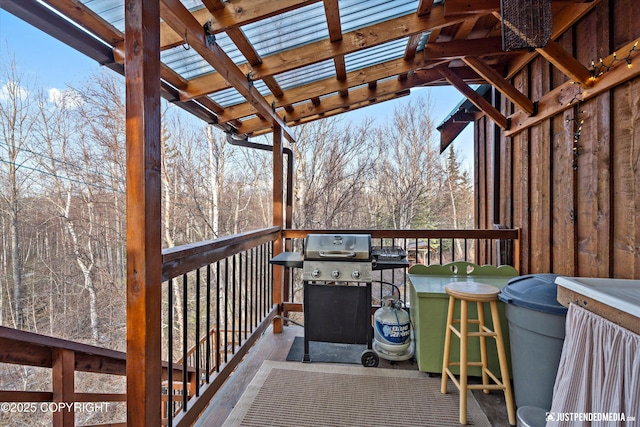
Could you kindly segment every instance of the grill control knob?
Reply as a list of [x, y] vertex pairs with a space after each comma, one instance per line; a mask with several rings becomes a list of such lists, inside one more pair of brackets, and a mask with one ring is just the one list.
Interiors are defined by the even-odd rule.
[[337, 279], [339, 278], [341, 274], [340, 270], [334, 270], [333, 272], [332, 270], [331, 276], [332, 278]]
[[312, 277], [315, 278], [319, 278], [321, 275], [321, 271], [318, 269], [314, 269], [311, 274]]
[[352, 275], [351, 273], [353, 279], [359, 279], [361, 276], [360, 272], [357, 270], [356, 270], [352, 272]]

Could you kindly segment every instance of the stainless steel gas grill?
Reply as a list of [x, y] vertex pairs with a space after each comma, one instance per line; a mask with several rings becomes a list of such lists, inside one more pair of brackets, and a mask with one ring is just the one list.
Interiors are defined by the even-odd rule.
[[309, 341], [333, 342], [351, 344], [367, 344], [367, 349], [362, 353], [361, 360], [363, 365], [373, 367], [378, 365], [378, 356], [372, 349], [373, 330], [371, 320], [371, 286], [373, 266], [371, 236], [363, 234], [310, 234], [305, 238], [303, 254], [304, 308], [304, 362], [310, 362]]
[[303, 280], [312, 281], [339, 281], [372, 282], [372, 268], [371, 235], [354, 235], [310, 234], [305, 238], [304, 247]]
[[353, 344], [367, 344], [367, 349], [361, 354], [361, 361], [364, 366], [378, 366], [378, 356], [372, 348], [373, 337], [372, 316], [372, 271], [409, 267], [405, 250], [399, 247], [372, 247], [370, 234], [335, 234], [310, 234], [304, 240], [302, 253], [296, 252], [283, 252], [269, 261], [274, 265], [303, 269], [304, 349], [303, 361], [309, 362], [313, 359], [309, 353], [309, 342], [314, 341]]

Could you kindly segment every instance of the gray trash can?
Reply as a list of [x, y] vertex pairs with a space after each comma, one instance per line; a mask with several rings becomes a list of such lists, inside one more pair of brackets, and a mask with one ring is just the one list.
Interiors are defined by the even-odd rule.
[[535, 274], [512, 278], [499, 294], [499, 299], [505, 303], [505, 314], [508, 321], [515, 401], [517, 407], [531, 406], [549, 410], [551, 406], [553, 390], [565, 335], [565, 322], [567, 309], [557, 302], [557, 286], [554, 282], [557, 274]]

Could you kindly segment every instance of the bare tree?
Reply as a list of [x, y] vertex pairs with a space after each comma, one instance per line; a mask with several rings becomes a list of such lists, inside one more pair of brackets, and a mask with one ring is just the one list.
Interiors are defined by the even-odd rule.
[[[0, 88], [0, 183], [0, 196], [3, 214], [8, 217], [8, 227], [10, 238], [11, 278], [13, 283], [10, 303], [12, 322], [15, 328], [22, 328], [24, 320], [23, 315], [23, 289], [22, 276], [23, 272], [20, 229], [21, 199], [26, 183], [25, 176], [20, 176], [22, 170], [29, 161], [28, 150], [25, 150], [27, 143], [32, 136], [34, 123], [33, 102], [29, 87], [25, 85], [24, 76], [19, 73], [15, 61], [3, 62], [2, 77], [4, 83]], [[0, 296], [0, 326], [4, 320], [4, 301]]]
[[375, 154], [368, 149], [370, 122], [365, 122], [357, 127], [350, 124], [341, 127], [335, 119], [320, 120], [300, 127], [298, 142], [291, 147], [294, 152], [296, 168], [296, 178], [294, 186], [295, 222], [297, 227], [306, 228], [327, 228], [348, 226], [352, 227], [369, 225], [362, 223], [363, 196], [375, 162]]
[[434, 146], [433, 132], [435, 128], [431, 118], [429, 101], [420, 100], [416, 102], [411, 102], [395, 110], [392, 121], [379, 130], [377, 134], [377, 144], [380, 160], [376, 168], [375, 189], [377, 203], [372, 210], [376, 212], [378, 226], [400, 229], [413, 228], [427, 228], [431, 220], [429, 202], [432, 197], [432, 189], [435, 182], [435, 173], [438, 168], [438, 158]]
[[[63, 99], [54, 109], [43, 100], [40, 104], [40, 137], [47, 154], [47, 158], [41, 158], [40, 166], [46, 170], [51, 179], [52, 186], [48, 198], [57, 213], [62, 226], [69, 238], [69, 246], [83, 279], [83, 287], [89, 296], [89, 308], [90, 328], [92, 340], [96, 343], [100, 341], [100, 326], [97, 293], [93, 277], [96, 265], [96, 252], [94, 230], [96, 224], [94, 186], [100, 187], [101, 183], [95, 181], [96, 175], [91, 173], [91, 168], [94, 163], [92, 149], [84, 135], [82, 129], [78, 129], [72, 116], [75, 106], [73, 99]], [[66, 96], [75, 97], [75, 92], [69, 92]]]

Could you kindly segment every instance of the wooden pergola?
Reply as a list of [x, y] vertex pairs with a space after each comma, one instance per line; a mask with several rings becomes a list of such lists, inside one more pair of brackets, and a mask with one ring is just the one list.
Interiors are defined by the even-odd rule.
[[[293, 126], [408, 95], [413, 87], [453, 85], [476, 107], [477, 112], [454, 115], [441, 128], [444, 147], [453, 140], [465, 124], [487, 116], [507, 137], [569, 109], [578, 92], [584, 101], [638, 75], [640, 68], [620, 67], [597, 81], [592, 71], [555, 40], [599, 4], [599, 0], [552, 0], [553, 26], [548, 44], [528, 50], [503, 51], [501, 0], [344, 1], [334, 0], [210, 0], [192, 1], [164, 0], [0, 0], [0, 6], [126, 77], [127, 191], [127, 390], [129, 425], [160, 425], [160, 364], [148, 362], [160, 359], [160, 286], [162, 279], [160, 148], [160, 100], [161, 96], [207, 122], [240, 139], [273, 132], [273, 226], [284, 227], [283, 178], [283, 148], [296, 139]], [[514, 85], [512, 78], [536, 56], [542, 56], [571, 80], [549, 95], [533, 99]], [[472, 85], [488, 83], [514, 105], [509, 115], [472, 89]], [[284, 36], [283, 47], [269, 51], [261, 47], [270, 35], [258, 25], [281, 25], [294, 31], [291, 37]], [[199, 71], [163, 55], [175, 48], [197, 53]], [[303, 42], [296, 42], [297, 33], [315, 24], [299, 18], [307, 13], [320, 18], [323, 31]], [[617, 51], [618, 58], [631, 57], [636, 47], [631, 43]], [[360, 18], [342, 15], [345, 6]], [[276, 284], [282, 280], [277, 269], [273, 274]], [[282, 251], [282, 240], [277, 242], [274, 253]], [[221, 39], [233, 42], [224, 50]], [[228, 97], [217, 96], [230, 90], [236, 91]], [[286, 27], [283, 20], [295, 20], [299, 20]], [[330, 73], [323, 74], [329, 60]], [[228, 99], [240, 96], [241, 102]]]

